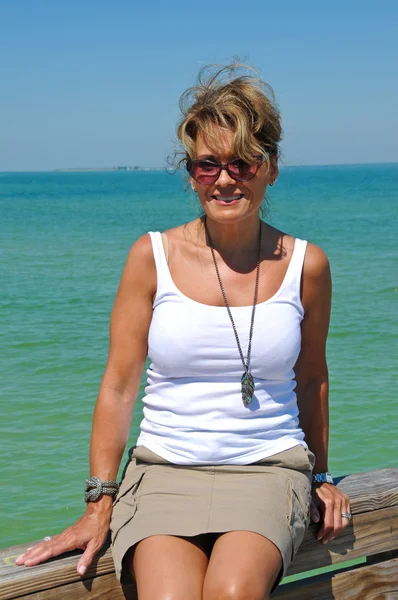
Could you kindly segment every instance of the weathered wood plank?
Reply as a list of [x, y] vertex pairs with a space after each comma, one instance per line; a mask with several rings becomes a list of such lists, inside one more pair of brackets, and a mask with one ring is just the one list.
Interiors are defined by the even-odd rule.
[[[9, 554], [4, 551], [0, 552], [0, 559], [6, 559], [7, 564], [3, 569], [0, 578], [0, 600], [6, 600], [19, 597], [36, 592], [58, 586], [81, 581], [81, 577], [77, 574], [76, 567], [79, 553], [70, 553], [66, 556], [49, 560], [45, 563], [34, 567], [10, 566], [8, 562], [10, 558], [15, 559], [28, 545], [24, 545], [8, 549], [13, 552]], [[114, 573], [114, 565], [110, 550], [104, 547], [86, 573], [86, 579]]]
[[272, 597], [278, 600], [307, 600], [311, 599], [322, 600], [396, 600], [398, 596], [398, 558], [373, 565], [356, 567], [340, 573], [330, 573], [283, 585], [278, 589]]
[[125, 586], [123, 590], [113, 573], [73, 583], [23, 596], [23, 600], [54, 600], [55, 597], [58, 600], [137, 600], [136, 586]]
[[24, 600], [54, 600], [55, 597], [58, 600], [126, 600], [122, 589], [117, 583], [114, 575], [106, 575], [62, 586], [45, 590], [24, 596]]
[[398, 505], [398, 469], [394, 468], [389, 468], [380, 470], [346, 476], [338, 480], [338, 486], [350, 497], [353, 514]]
[[[40, 541], [23, 544], [0, 550], [0, 583], [5, 576], [14, 573], [19, 574], [25, 568], [17, 567], [15, 563], [16, 558], [21, 554], [26, 551], [28, 547], [32, 546], [39, 542]], [[67, 553], [58, 558], [49, 561], [40, 566], [44, 567], [46, 566], [50, 569], [54, 569], [54, 561], [62, 562], [66, 567], [69, 564], [77, 564], [78, 556], [83, 552], [77, 551], [75, 552]], [[108, 549], [109, 544], [103, 550], [105, 554]]]
[[[352, 559], [393, 550], [398, 547], [398, 507], [391, 508], [355, 515], [352, 524], [341, 535], [325, 547], [315, 540], [317, 527], [312, 525], [306, 535], [303, 543], [294, 562], [288, 570], [289, 575], [296, 574], [304, 571], [342, 562]], [[81, 581], [76, 571], [77, 555], [71, 555], [64, 558], [54, 560], [32, 568], [9, 566], [3, 572], [0, 581], [0, 600], [15, 598], [55, 586], [63, 585]], [[96, 561], [89, 570], [87, 574], [88, 578], [113, 573], [114, 567], [109, 548]], [[14, 547], [14, 557], [20, 553], [21, 547]], [[3, 551], [3, 557], [7, 551]]]
[[[330, 573], [281, 586], [273, 596], [279, 600], [308, 600], [312, 598], [319, 600], [392, 600], [398, 598], [398, 558], [375, 565], [363, 567], [355, 567], [340, 573]], [[118, 583], [114, 575], [110, 574], [27, 595], [22, 600], [53, 600], [55, 597], [60, 600], [137, 600], [136, 590], [135, 586], [126, 586], [123, 590]]]
[[294, 561], [289, 568], [287, 574], [291, 575], [300, 573], [305, 571], [343, 562], [362, 557], [398, 549], [398, 506], [355, 515], [350, 525], [336, 538], [325, 546], [316, 540], [317, 527], [312, 524], [307, 532]]

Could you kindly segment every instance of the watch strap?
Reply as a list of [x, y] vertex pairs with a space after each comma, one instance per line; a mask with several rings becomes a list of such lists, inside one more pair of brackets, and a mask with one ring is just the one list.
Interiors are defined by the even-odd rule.
[[312, 478], [313, 483], [317, 483], [319, 484], [324, 483], [328, 483], [334, 485], [334, 483], [332, 475], [328, 472], [323, 472], [321, 473], [314, 474], [313, 473]]

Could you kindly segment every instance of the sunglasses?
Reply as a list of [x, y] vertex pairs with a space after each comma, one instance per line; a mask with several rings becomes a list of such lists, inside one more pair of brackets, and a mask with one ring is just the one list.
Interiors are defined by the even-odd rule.
[[208, 159], [196, 160], [188, 160], [186, 164], [186, 168], [191, 177], [200, 184], [207, 185], [215, 183], [220, 176], [222, 170], [226, 170], [231, 178], [238, 182], [245, 182], [250, 180], [255, 176], [265, 159], [259, 155], [258, 162], [250, 164], [239, 158], [234, 159], [225, 164]]

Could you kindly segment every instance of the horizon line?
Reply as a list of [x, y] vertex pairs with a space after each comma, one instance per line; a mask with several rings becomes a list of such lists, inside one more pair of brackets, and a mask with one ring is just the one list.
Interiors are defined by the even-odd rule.
[[[61, 167], [49, 169], [22, 169], [0, 170], [0, 173], [55, 173], [78, 172], [108, 172], [112, 171], [119, 172], [142, 172], [167, 171], [167, 167], [157, 167], [135, 166], [123, 165], [121, 169], [120, 166], [94, 167]], [[398, 160], [394, 161], [358, 162], [336, 163], [320, 163], [316, 164], [306, 163], [296, 164], [298, 163], [284, 164], [282, 161], [279, 166], [280, 169], [293, 168], [320, 167], [366, 166], [379, 165], [398, 165]]]

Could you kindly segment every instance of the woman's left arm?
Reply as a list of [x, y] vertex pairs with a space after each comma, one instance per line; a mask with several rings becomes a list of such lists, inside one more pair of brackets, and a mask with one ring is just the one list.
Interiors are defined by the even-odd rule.
[[[328, 395], [328, 372], [326, 358], [326, 342], [329, 325], [331, 302], [331, 277], [328, 259], [322, 250], [313, 244], [308, 244], [303, 270], [302, 283], [302, 302], [305, 312], [302, 324], [302, 342], [300, 354], [295, 367], [297, 385], [296, 389], [298, 404], [300, 425], [304, 432], [306, 442], [316, 458], [314, 474], [328, 471], [328, 446], [329, 424]], [[328, 483], [313, 485], [311, 513], [311, 519], [315, 522], [323, 521], [316, 537], [325, 544], [336, 537], [349, 523], [348, 518], [342, 518], [342, 513], [350, 511], [349, 498], [336, 487]]]

